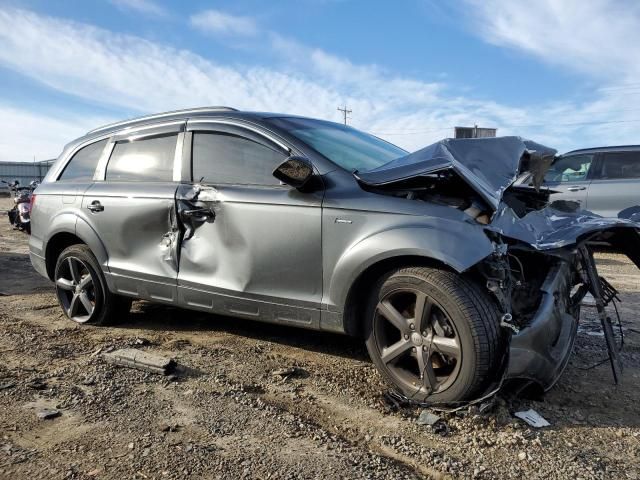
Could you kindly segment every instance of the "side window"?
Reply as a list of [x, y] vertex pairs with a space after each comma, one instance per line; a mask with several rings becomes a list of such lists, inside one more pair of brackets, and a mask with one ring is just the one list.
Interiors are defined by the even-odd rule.
[[173, 166], [177, 140], [177, 134], [163, 136], [132, 141], [124, 141], [116, 143], [108, 163], [106, 173], [106, 180], [117, 181], [173, 181]]
[[586, 180], [590, 168], [594, 158], [594, 154], [585, 154], [583, 155], [575, 155], [560, 157], [552, 164], [545, 176], [545, 182], [573, 182]]
[[92, 181], [97, 165], [103, 150], [109, 139], [101, 140], [84, 147], [77, 152], [67, 164], [59, 179], [66, 181]]
[[602, 171], [601, 179], [621, 179], [640, 178], [640, 152], [612, 152], [603, 154]]
[[203, 178], [212, 183], [244, 184], [261, 185], [279, 185], [278, 181], [272, 174], [273, 170], [286, 159], [287, 155], [275, 148], [271, 148], [246, 138], [230, 134], [197, 132], [193, 136], [192, 157], [193, 179]]

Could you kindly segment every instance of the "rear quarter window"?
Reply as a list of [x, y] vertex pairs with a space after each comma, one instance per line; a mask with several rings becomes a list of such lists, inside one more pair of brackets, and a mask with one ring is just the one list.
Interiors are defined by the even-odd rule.
[[63, 171], [58, 180], [61, 181], [92, 181], [98, 162], [109, 139], [105, 139], [86, 146], [76, 152]]

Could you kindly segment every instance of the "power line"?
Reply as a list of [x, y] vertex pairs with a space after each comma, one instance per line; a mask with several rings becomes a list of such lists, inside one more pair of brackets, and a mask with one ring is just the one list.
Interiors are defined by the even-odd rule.
[[348, 110], [346, 104], [345, 104], [343, 108], [339, 107], [338, 106], [337, 110], [343, 113], [344, 120], [344, 124], [347, 125], [348, 114], [352, 113], [352, 110]]
[[[632, 119], [630, 120], [598, 121], [590, 122], [553, 123], [555, 124], [545, 123], [522, 125], [498, 125], [501, 129], [528, 128], [551, 126], [557, 127], [560, 126], [574, 126], [597, 125], [640, 122], [640, 119]], [[450, 127], [446, 127], [424, 130], [412, 130], [392, 132], [370, 132], [379, 135], [411, 135], [435, 132], [445, 130], [450, 130], [455, 127], [451, 126]]]

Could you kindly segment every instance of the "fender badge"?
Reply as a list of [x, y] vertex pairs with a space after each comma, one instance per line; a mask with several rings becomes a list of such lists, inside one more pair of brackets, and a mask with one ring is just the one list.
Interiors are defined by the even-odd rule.
[[335, 223], [346, 224], [352, 224], [352, 220], [341, 218], [336, 218], [335, 221]]

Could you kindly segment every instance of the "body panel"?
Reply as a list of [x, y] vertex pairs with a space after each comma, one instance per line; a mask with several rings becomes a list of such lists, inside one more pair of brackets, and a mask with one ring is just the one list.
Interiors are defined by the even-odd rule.
[[604, 217], [617, 217], [620, 211], [633, 206], [640, 205], [640, 179], [594, 179], [589, 185], [585, 208], [588, 210]]
[[[204, 187], [194, 201], [192, 186], [183, 185], [178, 192], [178, 199], [196, 208], [205, 207], [215, 211], [215, 220], [199, 222], [195, 227], [193, 236], [182, 241], [178, 284], [182, 287], [204, 291], [264, 299], [282, 304], [319, 309], [322, 290], [321, 247], [321, 194], [304, 194], [288, 187], [231, 186]], [[197, 300], [198, 292], [183, 292], [183, 298], [190, 304], [203, 303], [204, 299]]]
[[[177, 260], [175, 256], [175, 241], [171, 239], [176, 229], [175, 220], [175, 193], [177, 184], [171, 182], [140, 184], [136, 182], [97, 182], [86, 192], [78, 214], [91, 230], [98, 232], [108, 256], [107, 268], [117, 292], [127, 295], [139, 294], [141, 298], [148, 298], [174, 302], [177, 271]], [[92, 212], [86, 207], [98, 201], [104, 211]]]

